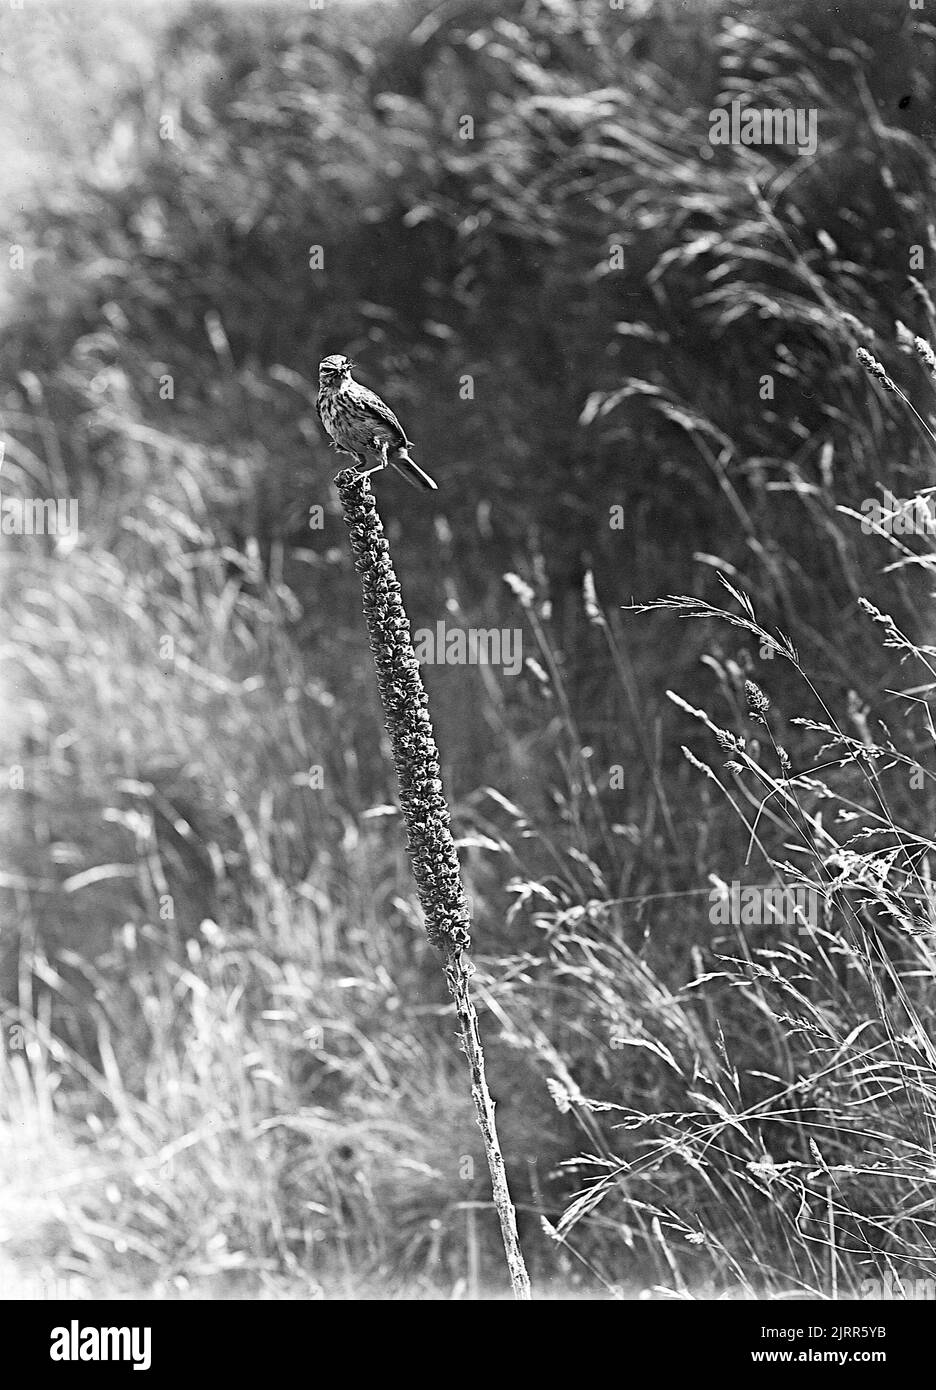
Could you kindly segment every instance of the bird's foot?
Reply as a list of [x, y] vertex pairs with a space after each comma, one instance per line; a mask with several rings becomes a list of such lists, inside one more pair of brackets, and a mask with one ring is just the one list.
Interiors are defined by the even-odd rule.
[[[389, 462], [388, 455], [388, 445], [386, 441], [381, 441], [376, 435], [372, 441], [372, 446], [380, 455], [380, 462], [369, 468], [360, 468], [358, 476], [364, 477], [386, 468]], [[365, 461], [358, 457], [358, 462], [361, 463]]]

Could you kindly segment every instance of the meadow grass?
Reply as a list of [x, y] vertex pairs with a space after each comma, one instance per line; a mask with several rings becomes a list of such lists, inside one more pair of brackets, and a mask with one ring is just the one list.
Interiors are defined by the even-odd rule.
[[[896, 272], [894, 245], [932, 244], [923, 142], [883, 119], [861, 83], [878, 11], [825, 47], [823, 163], [774, 164], [763, 151], [719, 151], [716, 180], [693, 121], [757, 74], [765, 106], [792, 102], [789, 7], [752, 25], [705, 15], [654, 28], [653, 16], [596, 45], [597, 11], [571, 10], [561, 44], [535, 15], [475, 49], [454, 29], [422, 48], [424, 106], [411, 97], [390, 14], [372, 53], [350, 19], [311, 44], [299, 18], [197, 7], [171, 30], [163, 74], [125, 92], [85, 185], [34, 207], [20, 234], [45, 249], [52, 271], [21, 288], [3, 340], [4, 492], [76, 497], [79, 535], [4, 544], [4, 822], [0, 1099], [10, 1199], [2, 1213], [9, 1275], [158, 1297], [466, 1297], [507, 1295], [482, 1146], [461, 1073], [451, 1006], [425, 938], [328, 465], [310, 418], [309, 363], [329, 335], [360, 339], [424, 430], [425, 462], [445, 479], [438, 512], [387, 510], [401, 575], [417, 619], [523, 630], [523, 673], [429, 667], [425, 674], [472, 909], [477, 991], [499, 1128], [534, 1290], [598, 1297], [845, 1297], [872, 1278], [923, 1279], [933, 1271], [933, 996], [930, 539], [887, 525], [887, 487], [927, 501], [934, 310], [925, 285]], [[814, 917], [725, 923], [733, 882], [807, 893]], [[440, 142], [453, 70], [487, 102], [484, 141]], [[305, 274], [312, 209], [333, 256], [326, 289], [310, 289]], [[155, 134], [163, 103], [179, 118], [175, 146]], [[871, 534], [862, 533], [866, 493], [885, 503]], [[461, 414], [453, 402], [466, 370], [478, 393]], [[766, 367], [781, 395], [770, 405], [757, 394]], [[627, 251], [627, 273], [615, 281], [608, 246]], [[308, 87], [331, 92], [324, 117]]]

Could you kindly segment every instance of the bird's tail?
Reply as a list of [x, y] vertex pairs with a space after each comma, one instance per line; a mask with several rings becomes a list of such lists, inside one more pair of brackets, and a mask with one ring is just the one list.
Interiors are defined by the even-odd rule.
[[393, 467], [413, 485], [425, 490], [438, 490], [436, 482], [411, 459], [405, 447], [395, 451], [389, 460]]

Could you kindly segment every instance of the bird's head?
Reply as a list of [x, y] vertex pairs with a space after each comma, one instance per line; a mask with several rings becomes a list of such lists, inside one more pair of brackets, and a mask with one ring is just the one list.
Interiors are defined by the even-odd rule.
[[331, 389], [337, 387], [350, 376], [354, 364], [352, 360], [342, 355], [331, 355], [322, 360], [319, 367], [319, 382], [320, 388]]

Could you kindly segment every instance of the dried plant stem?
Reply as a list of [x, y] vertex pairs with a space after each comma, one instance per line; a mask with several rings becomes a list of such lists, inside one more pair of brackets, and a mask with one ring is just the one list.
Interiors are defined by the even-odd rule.
[[516, 1219], [495, 1124], [494, 1103], [487, 1085], [478, 1020], [468, 984], [474, 968], [463, 957], [470, 944], [470, 917], [440, 775], [439, 758], [428, 713], [428, 701], [412, 645], [410, 627], [369, 481], [349, 468], [335, 478], [357, 568], [361, 576], [365, 613], [378, 684], [399, 782], [401, 806], [408, 833], [408, 847], [430, 943], [441, 952], [447, 986], [454, 1001], [462, 1048], [469, 1061], [472, 1093], [483, 1138], [512, 1286], [515, 1299], [530, 1300], [530, 1283], [519, 1242]]
[[455, 953], [445, 960], [444, 969], [449, 990], [454, 1000], [463, 1050], [468, 1057], [471, 1075], [471, 1088], [491, 1176], [493, 1200], [499, 1218], [505, 1253], [515, 1298], [526, 1301], [531, 1298], [530, 1282], [519, 1242], [515, 1211], [509, 1191], [505, 1166], [497, 1135], [493, 1101], [486, 1082], [484, 1060], [477, 1016], [469, 987], [471, 968]]

